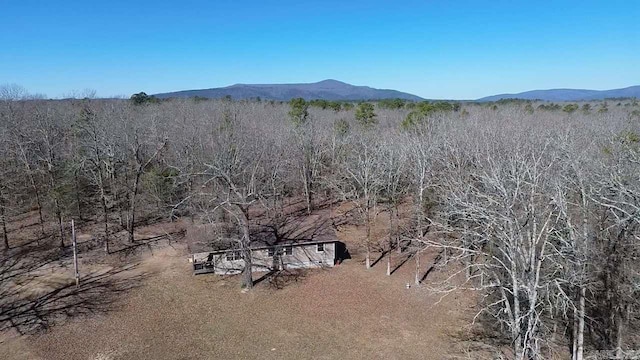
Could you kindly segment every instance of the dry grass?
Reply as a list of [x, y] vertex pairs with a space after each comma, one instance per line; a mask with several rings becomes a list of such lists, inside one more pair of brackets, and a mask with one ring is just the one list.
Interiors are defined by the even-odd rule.
[[[146, 274], [141, 285], [118, 295], [109, 310], [85, 316], [69, 318], [36, 335], [8, 336], [0, 344], [0, 359], [13, 359], [244, 359], [251, 358], [274, 359], [337, 359], [341, 358], [418, 359], [442, 359], [453, 353], [456, 336], [469, 319], [473, 298], [465, 294], [453, 293], [439, 303], [440, 297], [415, 286], [406, 290], [405, 283], [413, 281], [413, 265], [408, 262], [390, 277], [385, 276], [386, 264], [381, 260], [373, 269], [365, 270], [360, 254], [333, 269], [310, 271], [276, 290], [268, 281], [261, 282], [253, 291], [246, 293], [240, 291], [237, 277], [222, 278], [216, 275], [193, 276], [186, 258], [186, 246], [178, 242], [168, 246], [164, 242], [141, 250], [135, 274]], [[350, 249], [356, 248], [361, 230], [357, 226], [345, 225], [338, 234]], [[436, 255], [427, 251], [421, 260], [427, 266]], [[153, 235], [152, 229], [143, 229], [140, 234]], [[93, 271], [113, 264], [93, 265]], [[384, 223], [380, 223], [375, 231], [382, 234]], [[445, 276], [436, 272], [433, 276]]]

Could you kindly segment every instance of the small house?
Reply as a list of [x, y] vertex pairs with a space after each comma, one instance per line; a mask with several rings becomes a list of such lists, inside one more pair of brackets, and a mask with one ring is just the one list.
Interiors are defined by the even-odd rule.
[[[345, 252], [344, 244], [335, 240], [326, 240], [322, 241], [308, 241], [286, 242], [275, 245], [256, 247], [251, 247], [252, 272], [265, 272], [288, 269], [313, 268], [332, 267], [343, 258], [341, 254]], [[229, 249], [207, 252], [194, 253], [191, 259], [193, 266], [194, 274], [209, 273], [222, 274], [238, 274], [244, 269], [245, 263], [241, 250], [235, 249]]]
[[[339, 241], [336, 232], [336, 227], [330, 209], [320, 209], [309, 215], [301, 215], [295, 212], [275, 219], [269, 218], [255, 219], [249, 228], [251, 241], [249, 245], [253, 272], [268, 272], [277, 270], [332, 267], [350, 256], [345, 244]], [[225, 223], [218, 224], [201, 224], [187, 231], [187, 235], [194, 273], [236, 274], [242, 272], [245, 267], [243, 251], [238, 247], [242, 235], [237, 233], [237, 229]], [[304, 213], [304, 207], [299, 211]]]

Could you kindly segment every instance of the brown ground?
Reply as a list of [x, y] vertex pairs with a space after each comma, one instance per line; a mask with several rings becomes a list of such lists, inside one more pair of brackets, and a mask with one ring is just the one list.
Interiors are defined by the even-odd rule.
[[[367, 271], [362, 264], [362, 252], [355, 249], [363, 230], [359, 226], [342, 226], [338, 234], [355, 256], [332, 269], [309, 271], [276, 290], [269, 280], [261, 281], [253, 291], [246, 293], [240, 291], [237, 277], [222, 278], [216, 275], [193, 276], [186, 255], [186, 246], [182, 243], [162, 241], [142, 248], [138, 257], [111, 256], [109, 263], [92, 263], [91, 257], [85, 257], [82, 263], [86, 272], [92, 272], [94, 277], [110, 270], [108, 291], [97, 294], [110, 301], [93, 311], [56, 321], [47, 331], [21, 336], [6, 331], [0, 338], [0, 359], [242, 359], [251, 358], [274, 359], [328, 359], [351, 358], [408, 359], [441, 359], [459, 352], [457, 336], [473, 314], [473, 298], [470, 294], [452, 293], [443, 299], [422, 287], [405, 288], [405, 284], [414, 282], [413, 259], [406, 263], [389, 277], [385, 275], [387, 261], [383, 260]], [[71, 268], [45, 277], [41, 291], [45, 292], [56, 284], [72, 282]], [[174, 225], [168, 225], [160, 232], [157, 227], [142, 228], [140, 232], [150, 236], [170, 231]], [[436, 256], [428, 250], [421, 259], [426, 269]], [[130, 281], [136, 284], [123, 288], [111, 287], [111, 283]], [[383, 235], [385, 224], [381, 219], [374, 233]], [[436, 271], [426, 280], [442, 278], [446, 275]], [[120, 263], [132, 263], [138, 265], [122, 269]], [[100, 277], [95, 283], [106, 284]], [[394, 266], [402, 260], [394, 259]]]

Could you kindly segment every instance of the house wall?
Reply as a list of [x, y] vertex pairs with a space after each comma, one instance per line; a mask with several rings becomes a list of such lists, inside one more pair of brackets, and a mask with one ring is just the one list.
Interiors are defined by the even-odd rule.
[[[280, 254], [280, 265], [274, 263], [274, 257], [269, 255], [269, 249], [252, 250], [252, 272], [264, 272], [273, 270], [277, 266], [292, 269], [303, 268], [326, 267], [331, 267], [335, 265], [336, 254], [335, 249], [335, 243], [323, 243], [324, 251], [320, 252], [318, 250], [317, 244], [312, 244], [297, 246], [292, 246], [292, 254], [288, 255], [285, 253]], [[210, 257], [210, 253], [198, 253], [193, 255], [194, 267], [195, 274], [215, 272], [217, 274], [237, 274], [241, 272], [244, 267], [244, 259], [232, 260], [228, 260], [226, 253], [214, 254]]]
[[335, 265], [335, 243], [324, 243], [324, 252], [317, 252], [317, 244], [313, 244], [301, 246], [293, 247], [293, 255], [283, 255], [283, 262], [286, 268], [301, 268], [324, 267], [331, 267]]
[[193, 254], [194, 270], [194, 274], [214, 272], [218, 274], [236, 274], [241, 272], [244, 267], [244, 260], [240, 259], [230, 261], [226, 259], [226, 253], [214, 254], [210, 257], [210, 252], [201, 253]]

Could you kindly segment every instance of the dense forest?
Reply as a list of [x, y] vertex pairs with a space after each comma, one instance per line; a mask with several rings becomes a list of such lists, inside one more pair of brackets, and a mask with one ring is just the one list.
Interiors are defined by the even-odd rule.
[[[367, 236], [361, 240], [370, 267], [369, 253], [372, 247], [395, 251], [401, 241], [411, 244], [404, 251], [420, 252], [432, 247], [443, 251], [439, 265], [452, 273], [447, 281], [422, 285], [444, 294], [462, 288], [479, 292], [478, 319], [502, 334], [517, 359], [545, 358], [560, 348], [575, 359], [582, 359], [585, 349], [610, 349], [619, 353], [637, 346], [640, 311], [640, 105], [634, 100], [564, 104], [518, 101], [490, 103], [406, 102], [399, 100], [353, 103], [294, 100], [289, 102], [184, 99], [156, 100], [141, 93], [128, 100], [73, 99], [63, 100], [17, 100], [7, 97], [0, 102], [0, 228], [6, 258], [23, 239], [14, 239], [6, 226], [14, 217], [32, 210], [39, 218], [38, 246], [68, 248], [67, 220], [99, 222], [103, 231], [97, 235], [106, 255], [115, 241], [136, 242], [135, 228], [139, 223], [185, 218], [203, 223], [223, 220], [236, 229], [233, 243], [250, 265], [252, 209], [261, 209], [277, 217], [286, 198], [301, 198], [310, 214], [320, 199], [353, 203], [366, 227], [378, 207], [397, 217], [400, 205], [412, 208], [408, 227], [391, 226], [391, 236], [382, 243]], [[250, 267], [241, 276], [243, 287], [252, 287]]]

